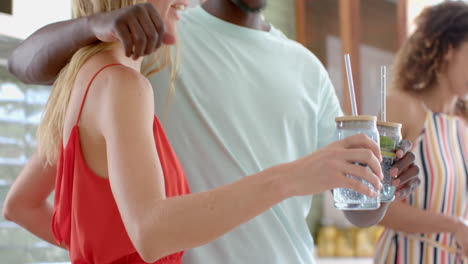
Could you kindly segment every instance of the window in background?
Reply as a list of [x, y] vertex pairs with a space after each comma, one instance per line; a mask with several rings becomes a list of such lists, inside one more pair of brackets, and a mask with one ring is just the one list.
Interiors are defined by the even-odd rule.
[[[35, 132], [42, 113], [43, 107], [47, 100], [50, 88], [45, 86], [25, 85], [16, 80], [6, 69], [6, 57], [20, 41], [0, 35], [0, 209], [1, 211], [6, 194], [12, 183], [35, 149]], [[66, 251], [42, 241], [14, 223], [7, 221], [0, 216], [0, 263], [14, 264], [19, 263], [50, 263], [64, 261], [69, 259]]]

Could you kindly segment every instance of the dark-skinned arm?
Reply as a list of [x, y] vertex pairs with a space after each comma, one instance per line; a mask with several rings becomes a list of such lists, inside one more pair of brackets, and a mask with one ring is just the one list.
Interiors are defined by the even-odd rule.
[[[413, 153], [409, 151], [412, 145], [410, 140], [403, 140], [401, 145], [396, 154], [397, 156], [397, 160], [390, 171], [390, 175], [394, 178], [393, 183], [396, 187], [396, 191], [395, 195], [397, 201], [403, 200], [413, 192], [420, 183], [420, 180], [418, 176], [419, 172], [419, 168], [414, 163], [415, 157]], [[384, 217], [391, 203], [386, 203], [382, 202], [380, 208], [376, 210], [348, 211], [344, 211], [345, 217], [354, 225], [361, 227], [368, 227], [379, 223]]]
[[88, 26], [88, 18], [81, 18], [67, 21], [59, 22], [45, 26], [26, 39], [22, 44], [13, 51], [8, 60], [8, 70], [22, 82], [32, 84], [52, 84], [59, 72], [63, 68], [74, 53], [80, 48], [97, 41], [99, 41]]
[[35, 32], [13, 51], [8, 60], [8, 70], [21, 81], [30, 84], [52, 84], [60, 71], [68, 62], [73, 55], [78, 49], [98, 41], [110, 42], [119, 41], [123, 46], [127, 55], [136, 58], [150, 54], [160, 46], [162, 42], [166, 44], [173, 44], [175, 40], [173, 36], [165, 35], [165, 28], [157, 9], [151, 3], [144, 3], [106, 13], [101, 13], [86, 17], [50, 24]]

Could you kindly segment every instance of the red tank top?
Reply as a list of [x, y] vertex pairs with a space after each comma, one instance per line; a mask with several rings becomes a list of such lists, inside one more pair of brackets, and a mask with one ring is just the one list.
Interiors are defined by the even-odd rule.
[[[85, 100], [89, 89], [96, 76], [103, 70], [108, 67], [121, 64], [111, 64], [100, 69], [93, 77], [87, 87], [76, 122], [71, 132], [66, 146], [61, 147], [57, 164], [57, 169], [54, 204], [54, 213], [52, 221], [52, 229], [57, 242], [65, 245], [69, 250], [70, 258], [73, 264], [111, 264], [145, 263], [139, 256], [126, 231], [111, 190], [109, 180], [98, 176], [88, 167], [81, 152], [79, 130], [78, 125]], [[166, 197], [188, 194], [189, 190], [186, 178], [182, 168], [156, 116], [155, 115], [153, 128], [156, 147], [164, 174]], [[154, 263], [163, 264], [180, 264], [183, 252], [179, 252], [160, 259]]]

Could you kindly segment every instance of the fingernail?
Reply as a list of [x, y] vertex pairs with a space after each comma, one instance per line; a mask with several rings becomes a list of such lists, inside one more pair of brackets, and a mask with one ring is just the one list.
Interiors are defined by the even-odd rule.
[[163, 41], [162, 42], [167, 45], [170, 45], [175, 44], [176, 40], [177, 39], [173, 36], [168, 34], [164, 34], [163, 39]]
[[395, 167], [393, 168], [391, 168], [389, 172], [391, 174], [389, 175], [395, 178], [399, 175], [398, 174], [399, 169]]
[[403, 157], [403, 151], [402, 150], [398, 150], [396, 154], [397, 158], [399, 158], [399, 159]]

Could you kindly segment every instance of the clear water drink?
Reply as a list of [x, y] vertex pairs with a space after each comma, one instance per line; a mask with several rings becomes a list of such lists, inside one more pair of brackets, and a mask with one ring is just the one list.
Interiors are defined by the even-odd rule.
[[[336, 138], [339, 140], [358, 134], [364, 134], [366, 135], [379, 144], [379, 135], [376, 124], [377, 118], [373, 116], [345, 116], [336, 118], [337, 132]], [[334, 205], [337, 209], [344, 210], [374, 210], [380, 208], [380, 196], [370, 197], [347, 188], [335, 188], [333, 192], [334, 198]], [[351, 175], [346, 175], [349, 177], [354, 178], [362, 182], [377, 192], [370, 183]], [[360, 164], [363, 166], [368, 166], [364, 164]]]
[[381, 165], [384, 176], [384, 180], [382, 181], [383, 187], [379, 195], [382, 202], [392, 202], [395, 198], [395, 186], [392, 185], [392, 178], [389, 172], [393, 165], [395, 160], [396, 155], [396, 151], [402, 139], [401, 130], [402, 125], [398, 123], [377, 121], [377, 126], [380, 136], [380, 145], [383, 161]]

